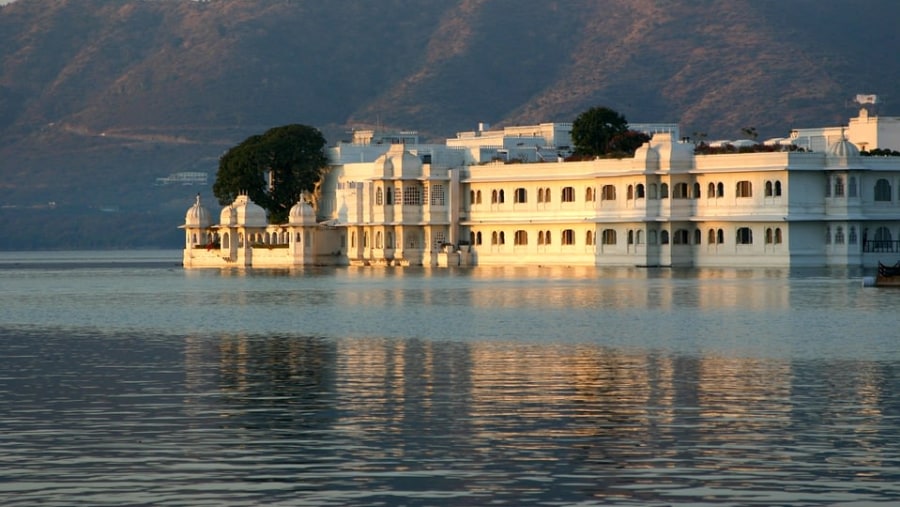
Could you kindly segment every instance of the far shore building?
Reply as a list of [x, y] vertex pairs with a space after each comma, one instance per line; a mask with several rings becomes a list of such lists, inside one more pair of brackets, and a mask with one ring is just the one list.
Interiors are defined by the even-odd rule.
[[315, 265], [394, 265], [453, 266], [508, 265], [735, 267], [873, 266], [900, 261], [900, 157], [862, 156], [859, 149], [900, 148], [900, 118], [874, 118], [864, 110], [844, 128], [798, 129], [775, 151], [696, 155], [693, 144], [680, 138], [677, 125], [643, 124], [652, 137], [632, 158], [563, 162], [571, 142], [571, 124], [546, 124], [462, 133], [442, 144], [421, 144], [415, 132], [385, 134], [359, 130], [352, 141], [330, 149], [331, 166], [315, 209], [302, 200], [291, 211], [288, 224], [267, 225], [264, 212], [244, 195], [222, 210], [218, 225], [198, 200], [185, 217], [184, 267], [293, 267]]

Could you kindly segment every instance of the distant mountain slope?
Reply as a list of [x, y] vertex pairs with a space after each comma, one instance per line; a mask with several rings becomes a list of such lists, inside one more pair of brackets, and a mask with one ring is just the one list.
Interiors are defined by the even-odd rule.
[[0, 205], [50, 201], [86, 205], [110, 202], [153, 210], [161, 205], [146, 187], [157, 177], [179, 170], [215, 171], [217, 157], [228, 147], [271, 126], [294, 122], [317, 125], [333, 143], [355, 126], [382, 126], [415, 129], [436, 141], [484, 121], [497, 125], [570, 120], [588, 107], [606, 104], [635, 122], [680, 122], [684, 133], [703, 132], [714, 138], [738, 137], [743, 127], [755, 126], [763, 137], [783, 135], [792, 127], [840, 124], [856, 112], [847, 102], [855, 93], [878, 93], [884, 100], [882, 114], [900, 114], [900, 63], [895, 56], [896, 20], [900, 18], [900, 1], [866, 0], [850, 3], [824, 0], [598, 0], [328, 0], [215, 0], [201, 3], [187, 0], [21, 0], [0, 9]]

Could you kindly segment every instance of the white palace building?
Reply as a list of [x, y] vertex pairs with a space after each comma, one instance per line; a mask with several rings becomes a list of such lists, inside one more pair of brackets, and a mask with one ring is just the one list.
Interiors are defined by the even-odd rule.
[[[676, 124], [631, 125], [653, 135], [631, 158], [567, 162], [571, 125], [558, 123], [461, 133], [444, 144], [419, 144], [415, 131], [378, 136], [372, 131], [356, 131], [353, 140], [330, 149], [331, 168], [324, 180], [316, 209], [305, 201], [296, 203], [286, 224], [267, 224], [264, 210], [242, 195], [221, 211], [217, 224], [198, 198], [186, 214], [183, 265], [187, 268], [266, 267], [286, 268], [313, 265], [412, 265], [435, 266], [516, 265], [727, 267], [876, 266], [878, 262], [894, 264], [900, 257], [900, 157], [860, 155], [860, 149], [900, 149], [900, 118], [869, 116], [865, 109], [845, 127], [794, 130], [788, 138], [770, 140], [783, 148], [777, 151], [699, 155], [691, 142], [680, 139]], [[788, 151], [787, 143], [803, 149]]]

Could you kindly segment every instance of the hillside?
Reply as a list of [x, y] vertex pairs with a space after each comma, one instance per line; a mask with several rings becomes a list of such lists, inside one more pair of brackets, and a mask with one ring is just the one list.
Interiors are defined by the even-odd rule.
[[[378, 2], [290, 0], [166, 0], [22, 0], [0, 7], [0, 215], [0, 248], [18, 248], [22, 227], [43, 238], [70, 238], [25, 246], [82, 247], [65, 232], [96, 220], [98, 230], [118, 230], [124, 213], [147, 224], [119, 237], [124, 248], [147, 231], [169, 230], [174, 247], [181, 241], [176, 226], [198, 190], [209, 196], [209, 188], [154, 187], [155, 179], [177, 171], [205, 171], [214, 176], [218, 155], [247, 136], [277, 125], [296, 122], [317, 126], [334, 143], [353, 127], [385, 126], [419, 130], [426, 138], [439, 140], [484, 121], [496, 126], [572, 119], [593, 104], [613, 107], [634, 122], [679, 122], [684, 133], [705, 132], [711, 137], [738, 137], [741, 128], [755, 126], [763, 137], [784, 135], [791, 127], [839, 124], [856, 113], [847, 100], [857, 93], [877, 93], [885, 100], [881, 114], [900, 114], [890, 100], [900, 96], [900, 71], [893, 45], [900, 4], [891, 0], [863, 0], [851, 8], [839, 1], [540, 0], [382, 0]], [[55, 203], [45, 214], [27, 211]]]

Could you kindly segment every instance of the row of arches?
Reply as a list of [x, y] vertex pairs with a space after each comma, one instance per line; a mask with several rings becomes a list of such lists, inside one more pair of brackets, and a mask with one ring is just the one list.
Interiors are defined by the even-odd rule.
[[[644, 199], [702, 199], [702, 188], [701, 183], [678, 182], [671, 185], [664, 183], [642, 183], [626, 185], [625, 200]], [[599, 191], [593, 186], [585, 187], [584, 194], [584, 202], [611, 201], [617, 200], [617, 186], [612, 184], [601, 185]], [[725, 184], [721, 181], [707, 183], [706, 199], [721, 199], [726, 196]], [[753, 183], [748, 180], [742, 180], [735, 183], [734, 194], [736, 198], [749, 198], [753, 196]], [[764, 181], [764, 197], [782, 197], [782, 182], [776, 179]], [[566, 186], [559, 189], [559, 202], [576, 202], [576, 189], [572, 186]], [[513, 203], [528, 203], [528, 189], [519, 186], [513, 190]], [[553, 198], [549, 187], [539, 187], [537, 191], [537, 203], [551, 203]], [[502, 204], [506, 202], [506, 193], [504, 189], [492, 189], [490, 196], [490, 204]], [[482, 204], [482, 191], [474, 189], [470, 191], [470, 204]]]
[[[680, 228], [671, 232], [666, 229], [658, 230], [630, 229], [626, 230], [626, 245], [656, 244], [669, 245], [702, 245], [703, 232], [698, 228], [690, 229]], [[541, 246], [554, 244], [554, 238], [559, 238], [559, 245], [576, 245], [576, 231], [572, 229], [562, 229], [557, 236], [549, 230], [541, 230], [537, 232], [537, 245]], [[596, 245], [598, 241], [603, 245], [618, 245], [618, 233], [616, 229], [606, 228], [595, 235], [593, 230], [584, 231], [584, 246]], [[484, 236], [482, 231], [470, 231], [470, 244], [478, 246], [486, 242], [494, 246], [506, 244], [506, 231], [491, 231], [489, 236]], [[736, 245], [753, 245], [753, 229], [749, 227], [737, 227], [734, 232]], [[721, 228], [709, 228], [706, 233], [706, 243], [710, 245], [725, 244], [725, 230]], [[783, 244], [783, 233], [780, 227], [767, 227], [764, 232], [766, 244]], [[521, 229], [513, 231], [513, 244], [517, 246], [529, 245], [529, 232]]]
[[[280, 231], [242, 232], [235, 233], [236, 243], [237, 248], [260, 246], [270, 247], [285, 246], [289, 245], [292, 239], [291, 232], [284, 230]], [[208, 231], [204, 233], [195, 232], [189, 233], [189, 244], [195, 247], [231, 249], [232, 233], [227, 231], [220, 233], [216, 231]], [[303, 233], [297, 230], [292, 238], [295, 243], [303, 243]]]

